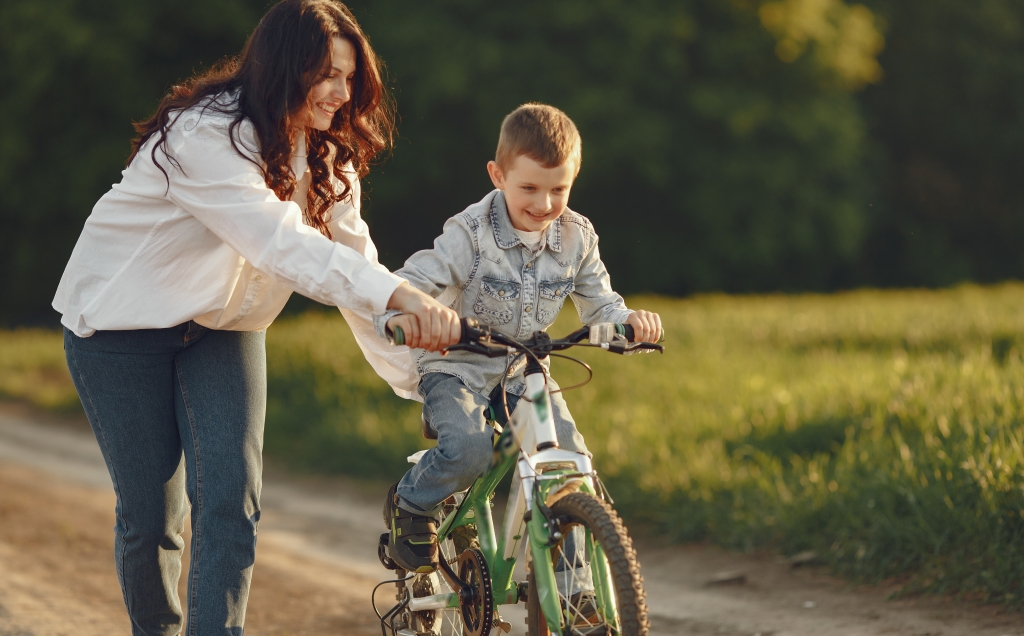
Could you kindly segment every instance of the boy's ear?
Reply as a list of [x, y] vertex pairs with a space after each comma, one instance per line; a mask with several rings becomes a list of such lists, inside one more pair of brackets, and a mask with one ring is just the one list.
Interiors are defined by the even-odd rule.
[[495, 188], [501, 190], [505, 190], [504, 181], [504, 175], [500, 167], [494, 160], [487, 162], [487, 170], [490, 177]]

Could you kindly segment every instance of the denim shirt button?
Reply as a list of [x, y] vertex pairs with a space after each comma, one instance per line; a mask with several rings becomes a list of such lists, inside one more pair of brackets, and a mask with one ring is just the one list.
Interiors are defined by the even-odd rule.
[[525, 311], [528, 312], [532, 311], [532, 306], [528, 305], [525, 307]]
[[505, 291], [503, 290], [499, 290], [498, 293], [499, 296], [503, 296], [505, 295]]
[[532, 267], [532, 263], [527, 263], [525, 267], [527, 268], [525, 269], [531, 269]]

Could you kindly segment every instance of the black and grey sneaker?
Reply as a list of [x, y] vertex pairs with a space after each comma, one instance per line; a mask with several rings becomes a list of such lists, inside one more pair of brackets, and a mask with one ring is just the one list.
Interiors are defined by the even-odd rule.
[[401, 567], [409, 572], [426, 573], [433, 572], [438, 566], [437, 523], [434, 518], [406, 510], [398, 506], [397, 483], [389, 489], [384, 508], [384, 516], [386, 524], [390, 531], [389, 544], [389, 556]]

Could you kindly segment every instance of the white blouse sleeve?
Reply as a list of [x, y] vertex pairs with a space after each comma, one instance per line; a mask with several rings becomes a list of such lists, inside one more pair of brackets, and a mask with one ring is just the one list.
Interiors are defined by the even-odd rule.
[[[372, 313], [362, 309], [341, 308], [341, 312], [349, 325], [365, 358], [379, 376], [389, 384], [397, 395], [406, 399], [422, 401], [417, 391], [419, 377], [411, 350], [405, 346], [393, 346], [377, 335], [372, 318]], [[336, 204], [332, 210], [330, 226], [334, 240], [350, 247], [360, 253], [371, 263], [383, 271], [387, 271], [378, 261], [377, 251], [370, 237], [368, 228], [360, 213], [360, 182], [352, 175], [352, 196], [346, 201]]]
[[[241, 156], [231, 144], [226, 120], [205, 116], [192, 120], [186, 113], [184, 122], [177, 122], [169, 131], [167, 146], [174, 164], [159, 151], [157, 157], [169, 175], [168, 199], [191, 215], [258, 269], [299, 292], [323, 303], [371, 312], [383, 312], [394, 290], [403, 281], [378, 264], [375, 251], [362, 221], [338, 225], [341, 241], [332, 241], [304, 223], [302, 213], [297, 203], [280, 200], [266, 184], [258, 166]], [[254, 147], [251, 125], [244, 121], [236, 131], [239, 148]]]

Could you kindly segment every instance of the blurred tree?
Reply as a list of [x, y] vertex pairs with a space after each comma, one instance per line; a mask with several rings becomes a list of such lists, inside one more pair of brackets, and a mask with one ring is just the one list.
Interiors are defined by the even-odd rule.
[[865, 91], [862, 100], [872, 136], [884, 147], [886, 160], [880, 171], [878, 217], [866, 246], [864, 278], [883, 284], [942, 285], [965, 279], [988, 281], [1024, 277], [1024, 182], [1017, 173], [1024, 160], [1024, 4], [1018, 0], [864, 0], [888, 22], [886, 49], [879, 58], [886, 75], [880, 84]]
[[[602, 249], [620, 290], [666, 292], [826, 289], [861, 282], [858, 264], [872, 219], [867, 202], [873, 196], [870, 147], [853, 91], [879, 78], [876, 56], [883, 43], [871, 11], [840, 0], [567, 0], [499, 5], [471, 0], [355, 0], [351, 3], [392, 72], [401, 115], [401, 139], [391, 159], [370, 175], [368, 216], [387, 263], [394, 265], [437, 235], [444, 220], [491, 189], [482, 166], [492, 155], [501, 118], [520, 103], [533, 100], [556, 104], [575, 118], [585, 138], [583, 167], [572, 205], [593, 219], [603, 238]], [[239, 49], [268, 0], [186, 0], [176, 3], [130, 0], [8, 0], [0, 8], [0, 182], [0, 323], [51, 318], [49, 303], [70, 250], [94, 201], [114, 182], [128, 152], [131, 120], [146, 117], [171, 84]]]
[[777, 0], [761, 5], [758, 12], [764, 26], [777, 37], [776, 54], [783, 62], [794, 62], [807, 52], [809, 47], [813, 47], [812, 55], [820, 68], [840, 85], [856, 90], [878, 81], [883, 73], [876, 57], [884, 48], [884, 41], [873, 14], [863, 5], [848, 5], [838, 0]]
[[58, 0], [42, 3], [31, 0], [6, 0], [0, 4], [0, 120], [0, 252], [0, 322], [52, 322], [54, 314], [48, 307], [70, 253], [93, 204], [120, 176], [133, 134], [131, 122], [148, 116], [170, 85], [231, 52], [237, 52], [262, 12], [261, 2], [187, 0], [171, 3], [124, 0]]
[[866, 229], [869, 183], [864, 127], [851, 91], [875, 79], [881, 39], [869, 10], [834, 0], [789, 0], [769, 3], [739, 0], [562, 0], [557, 3], [529, 0], [510, 5], [451, 0], [426, 4], [412, 0], [377, 0], [361, 3], [359, 14], [396, 78], [403, 139], [385, 168], [370, 176], [373, 230], [391, 266], [438, 234], [443, 219], [481, 197], [490, 187], [482, 166], [492, 156], [501, 117], [526, 100], [558, 105], [577, 122], [584, 139], [584, 162], [570, 205], [593, 219], [602, 238], [602, 251], [619, 289], [680, 294], [701, 290], [823, 289], [847, 284]]

